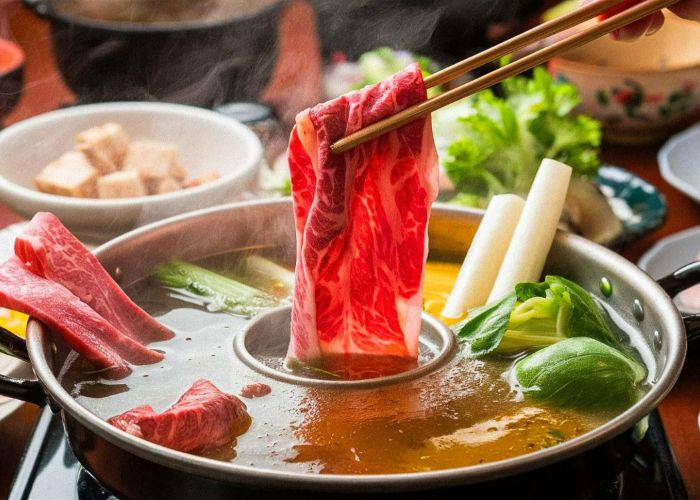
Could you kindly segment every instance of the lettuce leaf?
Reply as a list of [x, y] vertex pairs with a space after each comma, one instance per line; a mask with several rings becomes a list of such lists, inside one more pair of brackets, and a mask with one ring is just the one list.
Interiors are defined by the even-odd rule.
[[[594, 177], [600, 164], [598, 155], [601, 138], [600, 123], [585, 115], [575, 115], [573, 111], [580, 101], [577, 90], [569, 83], [555, 81], [544, 68], [535, 68], [532, 78], [518, 76], [505, 80], [501, 85], [502, 97], [497, 96], [490, 90], [483, 91], [470, 98], [468, 108], [462, 105], [463, 115], [459, 118], [460, 128], [451, 127], [449, 131], [451, 142], [442, 155], [443, 167], [458, 192], [469, 196], [456, 197], [456, 203], [484, 206], [493, 195], [508, 192], [525, 195], [528, 191], [541, 160], [546, 157], [561, 161], [571, 166], [577, 176]], [[440, 137], [441, 131], [436, 129], [435, 134]], [[442, 123], [438, 114], [436, 123]]]
[[[360, 89], [364, 87], [381, 81], [400, 71], [413, 62], [417, 62], [419, 65], [424, 78], [428, 76], [439, 69], [438, 65], [428, 57], [417, 55], [407, 51], [397, 50], [387, 47], [379, 47], [360, 56], [357, 62], [362, 74], [362, 79], [353, 85], [353, 89]], [[439, 88], [429, 90], [430, 97], [439, 93]]]

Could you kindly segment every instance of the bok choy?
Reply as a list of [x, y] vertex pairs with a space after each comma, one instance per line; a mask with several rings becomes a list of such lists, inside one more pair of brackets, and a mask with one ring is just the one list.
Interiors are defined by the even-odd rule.
[[621, 349], [622, 345], [608, 325], [594, 300], [587, 291], [575, 283], [559, 276], [547, 276], [543, 283], [521, 283], [516, 286], [514, 292], [499, 302], [503, 307], [493, 306], [477, 309], [470, 314], [466, 320], [456, 326], [457, 336], [468, 344], [473, 344], [478, 340], [478, 348], [472, 350], [476, 357], [495, 351], [504, 354], [510, 354], [544, 347], [570, 337], [592, 337], [616, 349]]
[[515, 379], [515, 384], [529, 396], [537, 400], [563, 406], [593, 408], [612, 408], [625, 407], [634, 402], [638, 395], [637, 385], [642, 382], [645, 376], [645, 370], [642, 365], [615, 349], [595, 339], [584, 337], [578, 337], [565, 340], [529, 355], [516, 363], [511, 374]]
[[260, 312], [265, 309], [279, 305], [280, 301], [272, 295], [228, 277], [219, 274], [196, 265], [177, 260], [173, 260], [166, 264], [157, 267], [153, 273], [153, 277], [164, 286], [172, 289], [181, 294], [181, 298], [190, 299], [196, 299], [209, 309], [215, 311], [223, 311], [242, 316], [251, 316]]
[[526, 352], [531, 353], [515, 363], [510, 375], [511, 381], [531, 397], [557, 405], [599, 407], [610, 408], [629, 403], [637, 396], [646, 372], [644, 366], [633, 357], [632, 353], [613, 332], [595, 301], [587, 291], [575, 283], [559, 276], [547, 276], [542, 283], [519, 283], [515, 290], [498, 302], [472, 311], [466, 320], [455, 326], [456, 335], [463, 342], [466, 355], [479, 358], [491, 353], [510, 355]]
[[236, 270], [237, 274], [245, 281], [257, 287], [274, 292], [275, 297], [282, 294], [289, 295], [294, 287], [294, 273], [282, 266], [264, 257], [252, 254], [242, 258], [239, 265]]

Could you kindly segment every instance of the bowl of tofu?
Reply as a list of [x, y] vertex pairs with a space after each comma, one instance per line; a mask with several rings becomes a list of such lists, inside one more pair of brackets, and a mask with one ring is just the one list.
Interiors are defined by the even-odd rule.
[[0, 131], [0, 201], [27, 218], [40, 211], [53, 212], [72, 230], [89, 242], [101, 242], [138, 226], [185, 212], [243, 199], [256, 190], [263, 149], [256, 135], [241, 122], [212, 111], [188, 106], [166, 103], [120, 102], [75, 106], [39, 115]]

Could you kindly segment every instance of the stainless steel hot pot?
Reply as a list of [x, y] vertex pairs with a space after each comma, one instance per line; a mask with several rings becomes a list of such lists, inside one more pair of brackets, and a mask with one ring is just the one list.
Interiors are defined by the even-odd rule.
[[[312, 475], [260, 469], [208, 459], [163, 448], [117, 430], [78, 404], [56, 379], [68, 354], [66, 346], [55, 340], [36, 320], [29, 323], [26, 347], [15, 341], [11, 347], [19, 355], [27, 353], [39, 381], [14, 380], [3, 377], [0, 381], [0, 392], [41, 405], [46, 401], [61, 415], [71, 447], [80, 461], [108, 488], [123, 498], [209, 498], [213, 497], [264, 498], [273, 493], [282, 497], [338, 497], [370, 493], [391, 496], [425, 498], [426, 490], [466, 491], [470, 494], [517, 492], [521, 498], [539, 495], [565, 496], [565, 491], [551, 491], [554, 476], [558, 486], [564, 482], [579, 493], [616, 473], [632, 454], [636, 424], [654, 409], [674, 385], [683, 364], [688, 336], [697, 336], [700, 324], [696, 317], [683, 318], [668, 296], [700, 281], [700, 265], [692, 264], [657, 283], [638, 268], [617, 254], [577, 236], [560, 232], [550, 253], [546, 271], [570, 277], [615, 307], [624, 319], [641, 330], [656, 359], [655, 383], [649, 392], [631, 408], [595, 430], [570, 441], [520, 457], [463, 468], [424, 473], [356, 476], [344, 475]], [[100, 247], [95, 253], [103, 264], [124, 286], [148, 275], [154, 265], [171, 258], [198, 259], [246, 245], [275, 245], [294, 252], [292, 205], [288, 199], [242, 203], [190, 213], [137, 229]], [[462, 258], [480, 220], [480, 213], [436, 204], [430, 222], [430, 252], [441, 257]], [[600, 279], [609, 278], [614, 293], [608, 298], [599, 292]]]

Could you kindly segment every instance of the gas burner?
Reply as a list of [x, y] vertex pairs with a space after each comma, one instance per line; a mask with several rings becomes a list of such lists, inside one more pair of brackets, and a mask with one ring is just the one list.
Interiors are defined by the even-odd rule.
[[[97, 479], [80, 465], [69, 447], [59, 418], [47, 407], [43, 412], [36, 426], [34, 435], [27, 448], [8, 499], [13, 500], [56, 498], [86, 500], [119, 500], [116, 496], [103, 487]], [[664, 433], [658, 414], [654, 412], [649, 417], [649, 428], [643, 439], [638, 443], [635, 455], [621, 473], [594, 491], [587, 494], [576, 493], [572, 498], [588, 500], [635, 500], [641, 498], [656, 500], [683, 500], [688, 498], [677, 467]], [[463, 492], [458, 498], [466, 497]]]
[[77, 498], [80, 500], [118, 500], [118, 498], [105, 489], [97, 480], [95, 477], [82, 467], [80, 467], [76, 486], [77, 492]]

